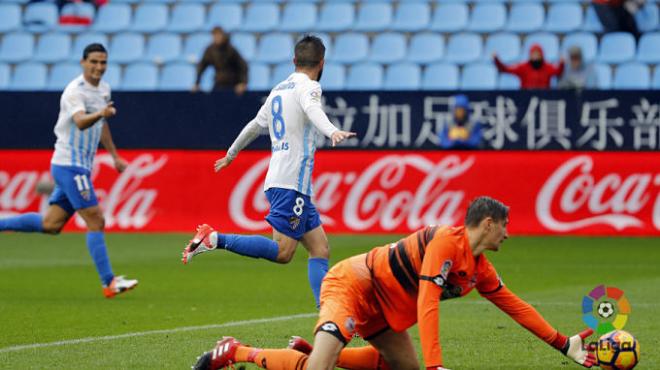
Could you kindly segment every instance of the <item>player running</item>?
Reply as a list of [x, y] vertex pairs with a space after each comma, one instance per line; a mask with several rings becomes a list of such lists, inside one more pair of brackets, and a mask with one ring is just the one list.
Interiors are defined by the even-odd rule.
[[262, 133], [269, 132], [272, 144], [272, 153], [264, 187], [265, 193], [270, 205], [270, 211], [266, 218], [273, 229], [273, 240], [262, 236], [222, 234], [205, 224], [198, 226], [196, 234], [183, 251], [182, 263], [187, 264], [195, 255], [215, 249], [223, 249], [242, 255], [257, 258], [262, 258], [279, 263], [289, 263], [293, 257], [299, 241], [309, 251], [308, 270], [309, 281], [318, 307], [321, 282], [328, 269], [329, 247], [317, 210], [311, 201], [315, 146], [315, 128], [332, 140], [333, 146], [356, 134], [342, 131], [333, 126], [322, 109], [320, 80], [324, 64], [325, 47], [318, 37], [306, 35], [296, 44], [294, 57], [295, 71], [285, 80], [274, 87], [255, 118], [246, 125], [227, 152], [226, 156], [215, 162], [215, 171], [217, 172], [230, 165], [238, 153]]
[[101, 280], [105, 297], [111, 298], [137, 286], [138, 281], [114, 275], [108, 257], [104, 236], [104, 217], [97, 200], [90, 176], [93, 161], [100, 141], [112, 156], [115, 167], [119, 172], [125, 171], [127, 164], [118, 154], [106, 119], [115, 116], [116, 111], [110, 98], [111, 93], [109, 84], [101, 80], [107, 66], [107, 50], [100, 44], [89, 44], [84, 50], [81, 65], [84, 72], [68, 84], [61, 96], [59, 116], [54, 130], [56, 137], [55, 149], [51, 162], [51, 173], [55, 183], [55, 187], [49, 200], [49, 206], [44, 216], [37, 213], [28, 213], [0, 220], [0, 231], [40, 232], [57, 235], [76, 211], [83, 218], [87, 227], [87, 246]]
[[[241, 362], [251, 362], [260, 367], [272, 370], [332, 369], [336, 366], [347, 369], [420, 369], [411, 339], [406, 330], [418, 322], [422, 351], [426, 369], [444, 369], [438, 328], [440, 300], [466, 296], [473, 288], [532, 333], [579, 364], [590, 368], [595, 362], [594, 354], [583, 348], [583, 339], [592, 333], [591, 328], [569, 338], [556, 330], [530, 305], [517, 296], [506, 287], [483, 252], [487, 250], [496, 251], [507, 237], [508, 207], [498, 201], [488, 197], [479, 197], [468, 206], [464, 227], [429, 226], [395, 243], [375, 248], [369, 252], [342, 261], [332, 268], [323, 282], [320, 314], [316, 325], [313, 349], [300, 337], [293, 337], [289, 349], [261, 349], [244, 346], [233, 337], [224, 337], [211, 352], [203, 354], [194, 368], [202, 370], [217, 369]], [[356, 333], [371, 344], [367, 346], [342, 349]]]

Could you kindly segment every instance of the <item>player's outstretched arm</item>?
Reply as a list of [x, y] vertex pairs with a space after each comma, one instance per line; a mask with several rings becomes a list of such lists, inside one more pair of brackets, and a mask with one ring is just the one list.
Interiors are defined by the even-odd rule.
[[261, 111], [261, 109], [259, 115], [245, 126], [239, 135], [232, 144], [225, 157], [217, 160], [214, 165], [215, 172], [218, 172], [229, 165], [235, 159], [239, 152], [252, 142], [260, 135], [267, 132], [267, 127], [262, 126], [259, 122]]
[[584, 339], [585, 339], [593, 334], [593, 329], [587, 329], [569, 338], [564, 346], [560, 351], [565, 355], [577, 363], [587, 368], [597, 365], [596, 357], [592, 348], [584, 343]]
[[234, 159], [227, 157], [229, 156], [226, 156], [222, 158], [217, 160], [214, 165], [214, 171], [217, 172], [230, 165], [233, 160]]
[[100, 141], [103, 146], [111, 155], [113, 159], [116, 170], [121, 173], [127, 168], [128, 164], [123, 158], [119, 156], [115, 145], [113, 141], [109, 127], [106, 123], [105, 125], [103, 125]]

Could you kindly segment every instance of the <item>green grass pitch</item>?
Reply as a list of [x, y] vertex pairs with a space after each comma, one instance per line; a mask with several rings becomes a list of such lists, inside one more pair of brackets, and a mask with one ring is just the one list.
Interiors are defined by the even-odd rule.
[[[284, 347], [290, 335], [301, 335], [311, 340], [315, 309], [307, 280], [305, 251], [301, 249], [290, 265], [280, 265], [241, 257], [222, 251], [205, 254], [186, 267], [179, 262], [180, 252], [189, 235], [175, 234], [108, 234], [107, 239], [114, 272], [137, 278], [141, 281], [136, 290], [112, 300], [103, 299], [97, 277], [84, 243], [85, 234], [65, 234], [55, 237], [40, 235], [0, 234], [0, 369], [186, 369], [222, 335], [231, 335], [252, 346]], [[595, 286], [602, 283], [623, 288], [633, 308], [625, 329], [633, 333], [641, 344], [641, 361], [638, 369], [660, 369], [660, 340], [660, 239], [634, 238], [514, 237], [505, 242], [500, 252], [488, 254], [507, 285], [520, 296], [534, 305], [550, 323], [566, 334], [572, 334], [584, 328], [581, 317], [581, 299]], [[475, 292], [466, 297], [441, 303], [441, 336], [446, 366], [452, 369], [575, 369], [581, 368], [530, 334]], [[330, 236], [333, 262], [397, 239], [393, 236]], [[411, 332], [415, 342], [420, 343], [414, 327]]]

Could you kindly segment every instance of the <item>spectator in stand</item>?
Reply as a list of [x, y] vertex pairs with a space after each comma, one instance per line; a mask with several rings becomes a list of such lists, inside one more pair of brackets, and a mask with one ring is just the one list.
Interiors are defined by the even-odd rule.
[[597, 15], [604, 28], [605, 32], [629, 32], [638, 40], [640, 35], [634, 16], [637, 11], [643, 4], [646, 0], [593, 0], [593, 5]]
[[212, 29], [213, 41], [206, 49], [201, 60], [197, 66], [197, 73], [195, 85], [192, 87], [193, 92], [199, 91], [199, 85], [202, 74], [207, 67], [212, 65], [215, 70], [215, 81], [213, 91], [219, 91], [229, 89], [233, 89], [237, 95], [243, 94], [247, 87], [247, 64], [238, 51], [231, 45], [229, 36], [221, 27], [216, 27]]
[[439, 134], [440, 146], [445, 149], [475, 149], [479, 147], [481, 143], [482, 133], [482, 123], [470, 119], [469, 110], [469, 101], [466, 95], [461, 94], [453, 97], [453, 120], [446, 125]]
[[584, 63], [581, 49], [577, 46], [573, 46], [568, 50], [569, 62], [558, 84], [559, 89], [572, 89], [581, 90], [586, 88], [589, 89], [593, 89], [597, 88], [597, 75], [592, 65]]
[[530, 49], [529, 56], [529, 60], [512, 66], [507, 66], [501, 62], [495, 53], [493, 53], [493, 59], [499, 71], [516, 75], [520, 80], [522, 89], [548, 89], [550, 86], [551, 78], [562, 74], [564, 67], [564, 62], [562, 57], [558, 65], [554, 65], [545, 61], [542, 47], [538, 44], [533, 44]]

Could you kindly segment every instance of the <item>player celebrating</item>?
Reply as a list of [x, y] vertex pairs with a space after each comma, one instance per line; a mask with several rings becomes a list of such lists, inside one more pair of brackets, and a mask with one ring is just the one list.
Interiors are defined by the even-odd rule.
[[233, 235], [216, 232], [208, 225], [200, 225], [195, 235], [183, 251], [182, 263], [187, 264], [195, 255], [218, 248], [254, 258], [264, 258], [274, 262], [287, 263], [292, 259], [299, 240], [309, 253], [308, 268], [308, 278], [318, 307], [321, 282], [328, 269], [329, 247], [317, 210], [311, 201], [312, 189], [311, 179], [314, 163], [315, 141], [315, 128], [331, 139], [333, 146], [356, 134], [339, 130], [331, 124], [322, 109], [320, 79], [323, 70], [325, 47], [318, 37], [307, 35], [296, 44], [294, 62], [296, 69], [287, 79], [274, 87], [255, 118], [246, 125], [229, 149], [226, 156], [215, 163], [216, 172], [230, 165], [239, 152], [263, 132], [269, 132], [272, 143], [272, 153], [264, 187], [265, 192], [271, 207], [266, 219], [273, 228], [273, 240], [260, 236]]
[[44, 216], [37, 213], [29, 213], [0, 220], [0, 231], [40, 232], [57, 235], [76, 211], [81, 216], [87, 225], [87, 246], [103, 285], [103, 292], [107, 299], [133, 288], [138, 284], [138, 280], [129, 280], [113, 274], [107, 252], [104, 237], [104, 217], [98, 203], [90, 177], [91, 167], [100, 141], [113, 158], [115, 167], [121, 173], [128, 164], [118, 155], [106, 120], [115, 115], [116, 111], [110, 98], [110, 86], [101, 79], [107, 68], [107, 50], [100, 44], [89, 44], [84, 50], [81, 64], [83, 73], [68, 84], [60, 98], [60, 112], [54, 131], [57, 138], [51, 164], [51, 173], [54, 179], [55, 187], [49, 201], [49, 206]]
[[[464, 227], [443, 227], [431, 226], [420, 230], [396, 243], [376, 248], [365, 254], [358, 255], [342, 261], [332, 268], [323, 282], [320, 316], [317, 323], [313, 349], [299, 337], [294, 337], [289, 349], [270, 350], [243, 346], [233, 337], [223, 337], [214, 350], [201, 356], [195, 369], [216, 369], [242, 362], [252, 362], [261, 367], [273, 370], [300, 369], [334, 369], [335, 365], [348, 369], [418, 369], [419, 365], [412, 341], [406, 330], [418, 322], [422, 349], [426, 369], [444, 369], [438, 328], [440, 300], [460, 297], [469, 293], [473, 288], [520, 324], [538, 337], [581, 365], [591, 367], [595, 362], [594, 355], [583, 348], [583, 339], [592, 333], [591, 328], [569, 338], [558, 332], [530, 305], [514, 294], [505, 286], [483, 252], [487, 250], [496, 251], [507, 237], [508, 207], [493, 198], [479, 197], [468, 206]], [[356, 333], [369, 342], [370, 346], [342, 349]]]

